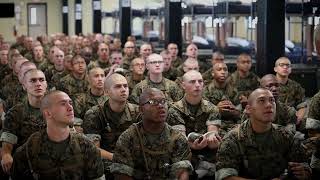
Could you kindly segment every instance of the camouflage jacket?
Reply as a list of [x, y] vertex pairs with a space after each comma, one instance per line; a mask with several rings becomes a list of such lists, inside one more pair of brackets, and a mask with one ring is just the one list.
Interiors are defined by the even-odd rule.
[[[172, 129], [172, 127], [166, 124], [161, 134], [151, 134], [144, 131], [141, 121], [140, 123], [131, 126], [119, 137], [113, 158], [113, 163], [111, 166], [111, 173], [124, 174], [133, 177], [136, 179], [144, 179], [144, 177], [149, 177], [154, 180], [163, 179], [174, 179], [176, 172], [180, 169], [185, 169], [190, 172], [192, 168], [190, 161], [191, 153], [186, 139], [179, 131]], [[144, 157], [143, 152], [145, 152], [146, 160]], [[146, 166], [147, 163], [148, 169]]]
[[209, 84], [213, 79], [212, 70], [212, 66], [211, 68], [204, 72], [202, 75], [205, 85]]
[[129, 93], [131, 94], [134, 87], [143, 80], [145, 79], [144, 77], [142, 80], [138, 80], [138, 81], [132, 79], [132, 75], [127, 75], [126, 77], [128, 84], [129, 89]]
[[244, 78], [241, 78], [239, 75], [238, 71], [235, 71], [235, 72], [230, 75], [232, 76], [229, 76], [230, 80], [235, 88], [236, 88], [239, 94], [239, 95], [243, 95], [247, 97], [249, 96], [251, 92], [260, 86], [259, 79], [259, 77], [252, 72], [250, 72], [248, 76]]
[[136, 56], [128, 57], [129, 56], [124, 56], [123, 58], [123, 62], [122, 67], [127, 70], [130, 70], [131, 61], [135, 58], [136, 58]]
[[302, 103], [305, 97], [305, 91], [300, 84], [295, 81], [288, 79], [287, 83], [285, 84], [281, 84], [280, 82], [279, 95], [279, 100], [287, 105], [294, 107], [296, 107], [301, 103]]
[[103, 69], [103, 70], [107, 70], [110, 66], [111, 68], [111, 65], [109, 61], [107, 62], [102, 62], [98, 60], [94, 61], [91, 61], [89, 64], [87, 69], [92, 69], [94, 67], [99, 67]]
[[171, 67], [168, 71], [164, 72], [163, 73], [163, 77], [164, 77], [170, 80], [175, 81], [177, 77], [177, 72], [176, 68]]
[[314, 153], [316, 152], [316, 148], [317, 142], [318, 141], [320, 140], [320, 137], [311, 137], [307, 139], [302, 142], [302, 145], [304, 149], [309, 160], [310, 162], [311, 160], [311, 158], [313, 154]]
[[240, 102], [238, 93], [236, 89], [229, 80], [228, 82], [227, 82], [225, 87], [223, 88], [218, 88], [214, 79], [209, 85], [205, 86], [203, 96], [204, 94], [204, 97], [214, 104], [217, 105], [220, 101], [225, 100], [230, 100], [234, 105], [238, 105]]
[[[45, 76], [47, 81], [50, 82], [51, 82], [51, 80], [54, 74], [59, 73], [58, 69], [57, 71], [54, 66], [50, 66], [49, 68], [44, 71]], [[63, 71], [60, 72], [61, 74], [62, 72]]]
[[[101, 159], [100, 152], [91, 141], [81, 134], [71, 133], [65, 145], [66, 146], [63, 155], [59, 154], [56, 149], [63, 143], [52, 142], [45, 131], [41, 131], [33, 134], [24, 145], [17, 149], [14, 158], [13, 166], [11, 175], [13, 180], [26, 179], [33, 179], [30, 167], [32, 167], [32, 169], [39, 179], [55, 179], [59, 180], [82, 179], [95, 179], [103, 176], [103, 164]], [[30, 162], [30, 165], [27, 163]]]
[[74, 103], [73, 105], [75, 116], [79, 118], [83, 119], [86, 112], [92, 107], [99, 104], [103, 104], [108, 98], [108, 97], [104, 95], [100, 96], [96, 96], [92, 94], [90, 90], [86, 93], [82, 93], [75, 95], [74, 99]]
[[312, 97], [309, 107], [308, 117], [311, 118], [318, 120], [320, 120], [320, 109], [319, 111], [320, 103], [320, 91]]
[[52, 68], [54, 66], [48, 59], [44, 59], [43, 61], [44, 62], [40, 64], [38, 68], [39, 69], [43, 71], [44, 72], [48, 69]]
[[39, 108], [35, 108], [33, 107], [29, 104], [27, 99], [26, 99], [22, 102], [18, 104], [13, 107], [6, 113], [5, 118], [3, 125], [3, 131], [1, 135], [0, 141], [4, 141], [12, 144], [16, 144], [16, 147], [18, 147], [25, 143], [29, 137], [29, 136], [35, 132], [45, 128], [47, 123], [43, 120], [42, 115]]
[[278, 178], [288, 167], [288, 162], [296, 162], [307, 163], [307, 158], [299, 140], [294, 138], [293, 134], [283, 128], [279, 128], [275, 125], [272, 125], [271, 131], [261, 134], [257, 134], [253, 132], [250, 120], [245, 120], [239, 127], [232, 130], [225, 136], [219, 147], [217, 155], [217, 170], [215, 179], [220, 180], [230, 176], [238, 176], [251, 179], [269, 179]]
[[13, 90], [12, 95], [8, 96], [8, 97], [5, 102], [5, 109], [8, 110], [12, 107], [21, 102], [25, 99], [27, 98], [27, 92], [24, 90], [22, 85], [20, 84], [19, 84], [15, 87], [17, 88]]
[[8, 64], [4, 65], [1, 65], [0, 68], [0, 83], [5, 77], [6, 76], [12, 72], [12, 68], [11, 70]]
[[187, 135], [192, 132], [195, 132], [203, 134], [207, 132], [207, 125], [213, 124], [214, 125], [220, 125], [221, 123], [220, 117], [219, 110], [215, 105], [208, 101], [204, 99], [202, 99], [196, 111], [191, 108], [186, 101], [185, 96], [184, 98], [177, 102], [173, 103], [173, 105], [169, 108], [167, 122], [170, 125], [184, 125], [186, 128], [186, 133]]
[[66, 93], [73, 99], [75, 94], [79, 93], [83, 93], [87, 92], [88, 88], [88, 82], [85, 78], [81, 80], [75, 79], [72, 74], [69, 74], [67, 75], [61, 79], [56, 88], [58, 90], [60, 90]]
[[67, 71], [63, 71], [61, 72], [57, 72], [54, 74], [53, 75], [51, 79], [46, 81], [48, 81], [49, 90], [50, 89], [58, 87], [59, 83], [61, 79], [69, 74]]
[[172, 60], [172, 62], [171, 66], [175, 68], [179, 67], [182, 63], [183, 65], [183, 61], [182, 58], [178, 57], [174, 60]]
[[103, 104], [94, 106], [85, 113], [83, 124], [83, 129], [85, 134], [97, 134], [101, 136], [101, 147], [106, 150], [111, 152], [115, 149], [116, 142], [121, 133], [125, 131], [132, 123], [136, 122], [137, 118], [139, 115], [139, 107], [133, 104], [127, 103], [123, 112], [119, 113], [116, 113], [112, 111], [109, 105], [109, 101], [107, 99]]
[[149, 88], [156, 88], [162, 91], [166, 97], [168, 101], [173, 102], [180, 100], [183, 96], [183, 92], [178, 85], [174, 82], [163, 77], [162, 81], [159, 83], [154, 83], [150, 81], [149, 77], [146, 77], [146, 79], [137, 84], [133, 89], [133, 90], [130, 97], [131, 102], [138, 104], [139, 102], [139, 97], [143, 90]]

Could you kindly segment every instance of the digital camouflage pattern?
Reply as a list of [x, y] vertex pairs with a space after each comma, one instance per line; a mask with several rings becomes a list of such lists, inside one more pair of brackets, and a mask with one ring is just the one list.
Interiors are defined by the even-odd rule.
[[211, 68], [204, 72], [202, 75], [205, 85], [209, 84], [213, 79], [212, 70], [213, 72], [212, 66]]
[[108, 97], [104, 95], [100, 96], [96, 96], [92, 94], [90, 90], [86, 93], [82, 93], [75, 95], [74, 100], [73, 106], [75, 117], [79, 117], [79, 118], [83, 119], [86, 112], [92, 107], [99, 104], [103, 104], [108, 98]]
[[7, 99], [8, 101], [8, 104], [6, 105], [5, 106], [6, 110], [7, 110], [13, 106], [13, 105], [11, 100], [8, 100], [9, 98], [13, 98], [15, 95], [15, 91], [20, 84], [20, 83], [17, 76], [12, 73], [11, 73], [5, 77], [1, 82], [0, 88], [1, 86], [0, 93], [0, 98], [1, 98], [5, 101], [5, 105], [7, 103]]
[[177, 72], [176, 68], [170, 67], [170, 69], [168, 71], [164, 72], [163, 73], [163, 77], [164, 77], [170, 80], [175, 81], [177, 77]]
[[101, 105], [102, 106], [97, 105], [88, 110], [85, 115], [83, 120], [83, 129], [85, 134], [97, 134], [101, 136], [101, 147], [108, 151], [113, 152], [116, 144], [116, 142], [121, 133], [125, 131], [132, 123], [136, 122], [137, 118], [139, 114], [139, 107], [133, 104], [127, 103], [123, 112], [117, 113], [112, 111], [109, 105], [109, 101], [108, 100]]
[[38, 69], [42, 70], [44, 72], [46, 72], [44, 71], [51, 68], [55, 65], [48, 60], [49, 59], [45, 59], [44, 58], [43, 63], [40, 64], [42, 65], [39, 65]]
[[67, 71], [63, 71], [61, 72], [56, 72], [52, 77], [50, 81], [49, 79], [48, 83], [47, 81], [49, 89], [55, 88], [58, 87], [61, 79], [69, 74]]
[[178, 85], [174, 82], [165, 78], [162, 78], [162, 81], [159, 83], [154, 83], [148, 78], [150, 77], [146, 77], [146, 79], [137, 84], [133, 89], [133, 90], [130, 97], [131, 102], [138, 104], [139, 102], [139, 97], [143, 90], [149, 88], [156, 88], [162, 91], [169, 102], [175, 102], [180, 100], [183, 96], [183, 92]]
[[232, 73], [230, 77], [229, 76], [231, 83], [232, 81], [233, 86], [237, 89], [239, 96], [242, 95], [243, 95], [246, 97], [248, 97], [252, 91], [259, 87], [260, 86], [259, 77], [252, 72], [249, 72], [248, 76], [244, 78], [241, 78], [238, 71], [234, 71], [236, 72]]
[[23, 102], [18, 104], [14, 106], [6, 113], [5, 118], [3, 125], [3, 132], [1, 136], [0, 140], [3, 141], [13, 144], [16, 144], [16, 147], [18, 147], [22, 145], [22, 144], [26, 142], [30, 135], [37, 131], [44, 129], [45, 129], [46, 125], [46, 123], [44, 119], [43, 121], [42, 115], [39, 108], [35, 108], [30, 105], [29, 104], [26, 98]]
[[104, 70], [106, 70], [111, 67], [111, 65], [109, 61], [108, 62], [104, 62], [97, 60], [95, 61], [91, 61], [89, 64], [87, 69], [92, 69], [94, 67], [99, 67], [103, 69]]
[[172, 62], [171, 66], [175, 68], [179, 67], [182, 63], [183, 65], [183, 61], [182, 58], [178, 57], [177, 58], [172, 60]]
[[308, 117], [311, 118], [318, 120], [320, 120], [320, 109], [319, 111], [320, 103], [320, 91], [312, 97], [309, 107]]
[[305, 91], [300, 84], [295, 81], [288, 79], [287, 83], [285, 84], [283, 84], [279, 83], [279, 100], [289, 106], [296, 107], [301, 103], [302, 103], [305, 97]]
[[85, 78], [81, 80], [75, 79], [73, 75], [72, 74], [68, 74], [68, 75], [62, 78], [59, 83], [57, 87], [55, 88], [58, 90], [60, 90], [66, 93], [73, 99], [75, 94], [80, 93], [84, 93], [88, 91], [88, 86], [89, 86], [88, 82]]
[[62, 154], [58, 153], [57, 149], [62, 143], [51, 143], [46, 132], [42, 131], [33, 134], [24, 145], [17, 149], [14, 158], [13, 166], [11, 175], [13, 180], [26, 179], [33, 179], [32, 174], [30, 171], [30, 167], [28, 164], [28, 159], [30, 162], [35, 174], [37, 174], [39, 179], [61, 179], [65, 180], [78, 179], [95, 179], [103, 176], [103, 164], [101, 159], [100, 152], [94, 145], [94, 144], [83, 135], [75, 133], [71, 133], [66, 144], [65, 149]]
[[236, 89], [231, 83], [230, 81], [227, 81], [225, 87], [223, 88], [219, 88], [217, 87], [217, 83], [214, 79], [209, 85], [205, 86], [203, 96], [211, 102], [216, 105], [221, 101], [226, 100], [230, 100], [234, 105], [238, 105], [240, 102], [238, 93]]
[[132, 75], [130, 75], [130, 74], [126, 76], [127, 81], [129, 89], [129, 93], [131, 94], [133, 90], [134, 87], [143, 80], [144, 80], [144, 78], [141, 80], [133, 80]]
[[64, 71], [59, 72], [61, 71], [56, 70], [54, 66], [50, 66], [49, 68], [44, 71], [45, 76], [47, 81], [50, 82], [51, 82], [51, 80], [54, 74], [55, 75], [57, 73], [61, 73]]
[[1, 65], [0, 68], [0, 83], [5, 77], [6, 76], [12, 72], [12, 68], [11, 70], [8, 64], [4, 65]]
[[22, 85], [20, 84], [19, 83], [16, 87], [16, 89], [13, 89], [12, 94], [13, 95], [8, 96], [7, 100], [6, 98], [5, 106], [7, 110], [8, 110], [15, 105], [21, 102], [25, 99], [27, 98], [27, 92], [24, 90]]
[[123, 69], [130, 70], [131, 61], [135, 58], [137, 57], [135, 56], [130, 57], [128, 56], [124, 56], [123, 59], [123, 64], [122, 65]]
[[[200, 104], [196, 106], [192, 106], [186, 102], [185, 97], [179, 101], [174, 103], [169, 107], [168, 114], [167, 123], [172, 126], [179, 125], [184, 125], [186, 129], [186, 134], [187, 136], [192, 132], [203, 134], [207, 133], [207, 125], [216, 125], [220, 127], [221, 123], [219, 110], [217, 106], [214, 105], [210, 102], [204, 99], [201, 100]], [[200, 161], [205, 161], [213, 163], [215, 162], [215, 155], [214, 150], [210, 149], [206, 147], [206, 148], [199, 150], [192, 150], [192, 164], [196, 169], [199, 165]], [[199, 157], [199, 155], [203, 157], [201, 160]]]
[[[133, 177], [136, 179], [143, 179], [149, 176], [152, 180], [167, 179], [173, 179], [178, 169], [185, 169], [192, 172], [192, 167], [190, 161], [191, 153], [186, 139], [179, 131], [172, 129], [173, 128], [166, 123], [162, 134], [150, 134], [144, 131], [141, 122], [136, 125], [137, 129], [136, 130], [135, 125], [130, 126], [118, 139], [113, 159], [113, 163], [111, 166], [111, 173], [124, 174]], [[138, 132], [140, 134], [148, 166], [148, 171], [147, 169], [139, 139]]]
[[299, 140], [294, 138], [293, 134], [283, 128], [279, 128], [274, 124], [269, 132], [261, 134], [254, 133], [251, 126], [250, 120], [247, 120], [238, 127], [229, 132], [224, 138], [218, 149], [217, 158], [217, 165], [216, 180], [220, 180], [230, 176], [238, 176], [251, 179], [271, 179], [280, 177], [288, 167], [288, 162], [298, 162], [307, 163], [307, 158]]
[[172, 104], [168, 110], [168, 114], [167, 123], [172, 126], [177, 125], [184, 125], [186, 128], [186, 133], [187, 135], [192, 132], [195, 132], [203, 134], [207, 132], [207, 125], [212, 124], [216, 125], [220, 125], [221, 123], [220, 117], [219, 110], [215, 105], [208, 101], [204, 99], [201, 100], [200, 104], [196, 107], [189, 107], [191, 106], [187, 103], [185, 98], [184, 98], [179, 101]]
[[315, 154], [316, 150], [317, 143], [320, 139], [320, 137], [312, 137], [305, 139], [302, 143], [302, 145], [306, 153], [307, 158], [308, 157], [310, 163], [311, 159], [311, 158], [314, 152]]

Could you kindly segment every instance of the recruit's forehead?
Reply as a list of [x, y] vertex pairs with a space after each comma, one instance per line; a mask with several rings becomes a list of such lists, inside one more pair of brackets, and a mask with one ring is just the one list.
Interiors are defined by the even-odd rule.
[[226, 64], [224, 63], [217, 63], [213, 66], [214, 70], [215, 70], [223, 68], [227, 68]]

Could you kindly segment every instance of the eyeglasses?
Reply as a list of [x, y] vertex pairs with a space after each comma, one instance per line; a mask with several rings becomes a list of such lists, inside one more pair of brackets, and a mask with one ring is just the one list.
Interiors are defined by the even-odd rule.
[[278, 66], [283, 67], [281, 68], [288, 67], [286, 68], [291, 68], [293, 66], [291, 64], [283, 63], [279, 63]]
[[163, 61], [152, 61], [148, 62], [148, 64], [161, 64], [165, 62]]
[[166, 101], [167, 103], [166, 99], [158, 99], [160, 100], [154, 99], [150, 99], [150, 100], [142, 104], [142, 105], [149, 104], [153, 106], [164, 105], [166, 105]]
[[137, 64], [133, 64], [133, 66], [137, 66], [142, 67], [146, 65], [143, 63], [138, 64], [140, 63], [135, 63]]

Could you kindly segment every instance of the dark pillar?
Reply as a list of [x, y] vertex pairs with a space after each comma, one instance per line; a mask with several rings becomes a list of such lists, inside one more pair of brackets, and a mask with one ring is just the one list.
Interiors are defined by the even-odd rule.
[[120, 19], [120, 37], [122, 45], [123, 47], [126, 41], [127, 41], [127, 37], [131, 35], [131, 1], [129, 0], [121, 0], [119, 1]]
[[257, 14], [258, 18], [257, 31], [257, 54], [256, 58], [257, 62], [257, 73], [261, 76], [270, 73], [274, 73], [273, 69], [275, 61], [280, 57], [284, 55], [285, 31], [285, 0], [258, 0], [256, 4], [257, 4]]
[[92, 1], [93, 5], [92, 3], [93, 11], [93, 32], [96, 33], [101, 33], [101, 19], [102, 21], [101, 14], [101, 0], [94, 0]]
[[68, 31], [68, 10], [69, 12], [68, 5], [68, 0], [62, 0], [62, 19], [63, 33], [67, 35], [69, 34]]
[[181, 57], [182, 53], [182, 30], [181, 23], [182, 15], [181, 0], [166, 0], [165, 3], [165, 42], [166, 46], [170, 43], [175, 43], [178, 45], [179, 53], [178, 55]]
[[75, 0], [75, 34], [80, 35], [78, 34], [82, 33], [82, 5], [81, 0]]

